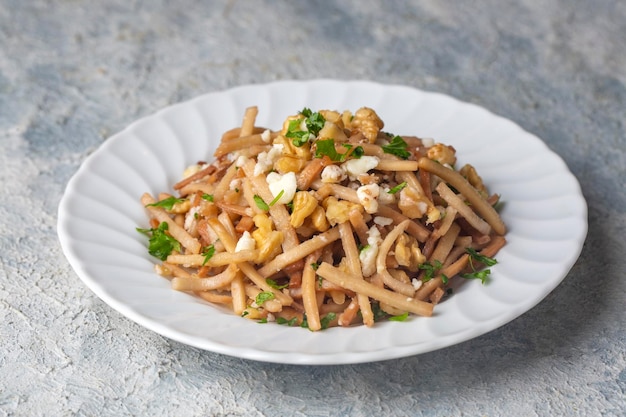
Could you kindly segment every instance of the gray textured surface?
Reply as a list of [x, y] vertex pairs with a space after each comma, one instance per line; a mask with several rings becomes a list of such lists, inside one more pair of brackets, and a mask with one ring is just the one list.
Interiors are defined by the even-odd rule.
[[[623, 416], [626, 412], [626, 243], [626, 126], [626, 4], [622, 1], [500, 1], [328, 2], [219, 1], [206, 5], [191, 1], [86, 1], [0, 0], [0, 341], [0, 416], [119, 415], [322, 416], [326, 415], [511, 416]], [[589, 235], [581, 257], [563, 283], [538, 306], [513, 322], [480, 338], [439, 351], [399, 360], [351, 366], [299, 367], [250, 362], [206, 352], [169, 341], [131, 322], [98, 300], [79, 280], [61, 254], [55, 230], [57, 206], [66, 183], [82, 161], [111, 135], [132, 121], [169, 104], [207, 92], [249, 83], [323, 77], [398, 83], [446, 93], [483, 106], [509, 118], [540, 137], [563, 158], [580, 181], [589, 205]]]

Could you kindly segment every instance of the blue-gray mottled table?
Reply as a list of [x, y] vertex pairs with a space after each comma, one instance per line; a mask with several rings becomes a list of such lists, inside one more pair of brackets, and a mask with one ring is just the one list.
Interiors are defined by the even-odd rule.
[[[618, 1], [526, 1], [392, 2], [360, 1], [325, 2], [217, 1], [86, 1], [0, 0], [0, 344], [0, 415], [150, 415], [299, 416], [349, 415], [362, 416], [399, 415], [437, 416], [624, 415], [626, 411], [625, 227], [626, 105], [626, 3]], [[134, 120], [170, 104], [205, 93], [243, 84], [322, 77], [395, 83], [445, 93], [492, 110], [542, 138], [564, 160], [580, 182], [589, 206], [589, 234], [580, 258], [562, 284], [528, 313], [489, 334], [443, 350], [403, 359], [348, 366], [303, 367], [254, 362], [206, 352], [171, 341], [145, 329], [105, 305], [80, 282], [61, 252], [55, 229], [57, 206], [66, 184], [81, 162], [110, 136]]]

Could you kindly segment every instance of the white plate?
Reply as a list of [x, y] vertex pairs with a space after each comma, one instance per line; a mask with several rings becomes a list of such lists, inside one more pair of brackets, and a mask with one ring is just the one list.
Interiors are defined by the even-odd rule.
[[[85, 161], [68, 185], [59, 207], [58, 232], [63, 251], [79, 277], [98, 297], [130, 319], [166, 337], [196, 347], [228, 355], [269, 362], [300, 364], [342, 364], [374, 361], [409, 356], [445, 347], [482, 335], [510, 321], [532, 308], [560, 283], [579, 256], [587, 230], [587, 208], [578, 183], [561, 159], [548, 149], [543, 142], [515, 124], [474, 105], [439, 94], [424, 92], [409, 87], [354, 81], [313, 80], [251, 85], [209, 94], [167, 108], [134, 123], [108, 140]], [[147, 227], [146, 214], [139, 200], [142, 193], [169, 190], [180, 178], [185, 167], [200, 160], [210, 160], [222, 132], [240, 124], [246, 106], [259, 106], [258, 124], [277, 129], [286, 116], [306, 107], [356, 111], [361, 105], [374, 108], [385, 122], [386, 132], [430, 137], [457, 148], [460, 163], [471, 162], [492, 191], [502, 194], [504, 205], [501, 214], [509, 229], [507, 245], [497, 255], [499, 264], [492, 268], [492, 281], [485, 286], [474, 280], [465, 283], [451, 298], [436, 307], [433, 318], [413, 318], [407, 322], [380, 322], [373, 327], [333, 328], [320, 332], [274, 324], [261, 324], [235, 316], [185, 293], [172, 290], [168, 281], [153, 273], [154, 258], [148, 256], [145, 237], [135, 231], [136, 227]]]

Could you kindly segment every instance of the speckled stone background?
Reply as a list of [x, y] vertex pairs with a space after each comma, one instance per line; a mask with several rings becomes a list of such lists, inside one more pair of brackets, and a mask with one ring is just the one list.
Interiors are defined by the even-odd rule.
[[[211, 415], [216, 416], [622, 416], [626, 414], [626, 169], [626, 3], [618, 0], [422, 1], [280, 1], [0, 0], [0, 371], [0, 415], [33, 416]], [[62, 255], [55, 230], [57, 206], [67, 182], [83, 160], [110, 136], [134, 120], [170, 104], [205, 93], [242, 84], [323, 77], [396, 83], [449, 94], [491, 109], [542, 138], [563, 159], [578, 178], [589, 205], [589, 233], [582, 255], [562, 284], [535, 308], [502, 328], [460, 345], [405, 359], [350, 366], [302, 367], [253, 362], [206, 352], [167, 340], [133, 323], [104, 304], [81, 283]]]

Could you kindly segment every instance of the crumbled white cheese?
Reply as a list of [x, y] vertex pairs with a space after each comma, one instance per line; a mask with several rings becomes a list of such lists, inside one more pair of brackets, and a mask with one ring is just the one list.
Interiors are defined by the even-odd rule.
[[357, 159], [351, 159], [347, 161], [342, 164], [342, 168], [346, 171], [349, 176], [351, 180], [355, 180], [359, 175], [366, 174], [369, 170], [373, 169], [377, 166], [379, 162], [379, 158], [375, 156], [367, 156], [367, 155]]
[[269, 151], [260, 153], [257, 158], [257, 163], [254, 169], [254, 175], [256, 176], [266, 172], [272, 169], [274, 164], [282, 154], [284, 146], [283, 144], [274, 144]]
[[200, 206], [195, 206], [190, 209], [187, 213], [185, 217], [184, 228], [186, 231], [190, 231], [196, 219], [195, 218], [196, 213], [200, 210]]
[[373, 220], [374, 223], [381, 226], [387, 226], [393, 223], [393, 220], [390, 218], [385, 217], [381, 216], [375, 216]]
[[337, 165], [332, 164], [327, 166], [322, 170], [321, 175], [321, 181], [325, 183], [338, 183], [344, 180], [347, 176], [345, 170], [341, 167]]
[[268, 129], [266, 129], [266, 130], [262, 132], [261, 137], [262, 141], [266, 143], [269, 143], [271, 138], [270, 130]]
[[235, 191], [241, 188], [242, 180], [239, 178], [235, 178], [230, 182], [229, 187], [230, 190]]
[[411, 282], [411, 283], [415, 290], [417, 290], [422, 286], [423, 282], [420, 280], [416, 278], [413, 278]]
[[281, 196], [274, 204], [287, 204], [292, 201], [297, 190], [297, 182], [295, 172], [289, 172], [283, 175], [281, 175], [275, 172], [272, 172], [267, 175], [267, 182], [274, 198]]
[[368, 231], [367, 246], [360, 251], [359, 255], [363, 276], [368, 277], [372, 275], [376, 272], [376, 258], [378, 254], [378, 249], [383, 241], [380, 232], [376, 226], [372, 226]]
[[247, 157], [243, 155], [238, 155], [235, 161], [235, 166], [240, 168], [240, 167], [244, 166], [247, 161], [248, 158]]
[[435, 140], [432, 138], [421, 138], [423, 146], [427, 147], [431, 147], [435, 145]]
[[380, 189], [378, 185], [374, 183], [366, 185], [360, 186], [356, 191], [356, 193], [360, 203], [364, 208], [366, 212], [371, 214], [378, 212], [378, 203], [377, 199], [380, 193]]
[[254, 250], [256, 246], [256, 241], [252, 237], [248, 231], [244, 231], [244, 232], [241, 237], [237, 243], [235, 248], [235, 252], [239, 252], [245, 250]]
[[378, 199], [379, 203], [386, 205], [390, 205], [394, 203], [395, 203], [395, 195], [390, 193], [389, 194], [390, 188], [387, 186], [382, 186], [379, 195]]
[[204, 167], [199, 164], [195, 164], [187, 167], [185, 169], [182, 176], [184, 178], [182, 179], [187, 178], [201, 170]]

